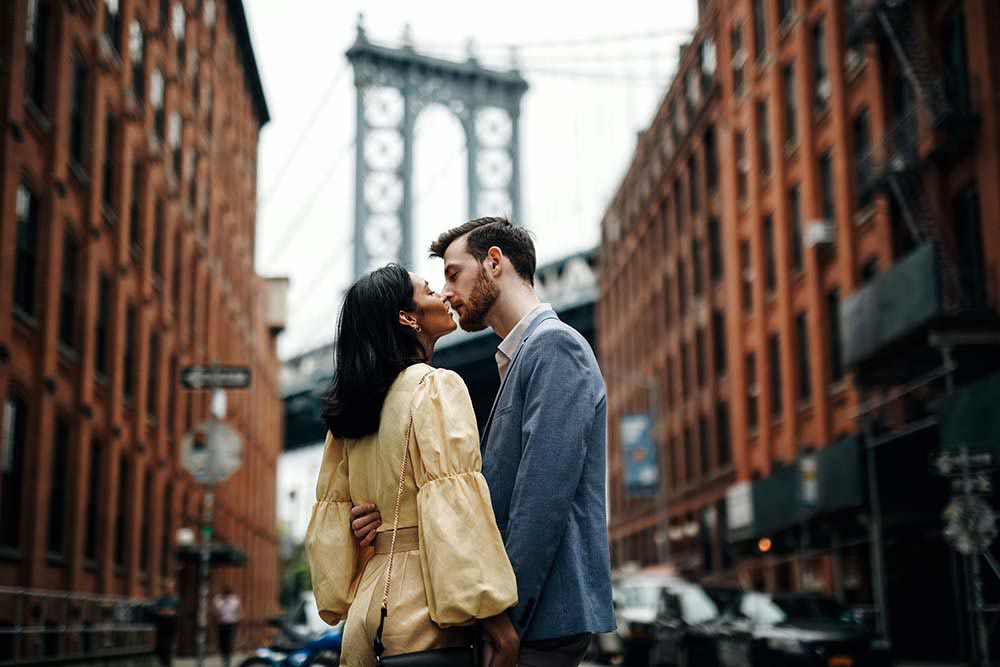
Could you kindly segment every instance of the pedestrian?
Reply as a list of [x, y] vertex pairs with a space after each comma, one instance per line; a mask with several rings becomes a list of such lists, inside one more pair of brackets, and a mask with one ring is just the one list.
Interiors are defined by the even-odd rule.
[[223, 667], [230, 667], [237, 626], [241, 618], [241, 602], [239, 597], [229, 586], [225, 586], [221, 594], [217, 594], [213, 600], [213, 609], [217, 624], [219, 649], [222, 657]]
[[[429, 366], [436, 340], [458, 328], [445, 303], [424, 280], [391, 263], [360, 278], [345, 294], [335, 345], [337, 374], [323, 400], [322, 415], [329, 430], [317, 484], [317, 497], [305, 542], [319, 615], [330, 625], [346, 617], [340, 661], [344, 667], [374, 667], [383, 649], [386, 657], [419, 652], [421, 664], [472, 665], [474, 634], [466, 626], [478, 620], [500, 649], [496, 667], [513, 667], [517, 654], [517, 636], [505, 611], [516, 603], [516, 583], [493, 513], [488, 488], [482, 474], [476, 419], [467, 386], [455, 372]], [[393, 508], [393, 523], [363, 546], [352, 537], [351, 506], [369, 504]]]
[[[491, 328], [500, 339], [496, 357], [501, 384], [491, 413], [482, 431], [482, 469], [492, 497], [493, 508], [517, 582], [517, 605], [507, 611], [521, 643], [518, 664], [573, 667], [581, 663], [593, 635], [615, 629], [606, 516], [606, 391], [597, 361], [588, 342], [538, 299], [534, 291], [535, 251], [529, 232], [502, 218], [489, 217], [473, 220], [440, 235], [431, 246], [431, 255], [444, 259], [445, 285], [441, 294], [458, 314], [461, 327], [468, 332]], [[367, 504], [351, 508], [355, 538], [365, 544], [381, 527], [382, 514]], [[483, 653], [489, 667], [492, 648], [488, 643]]]
[[150, 604], [148, 611], [155, 628], [155, 648], [160, 667], [170, 667], [172, 663], [172, 655], [177, 632], [180, 609], [179, 600], [177, 596], [175, 583], [172, 578], [165, 578], [162, 583], [162, 594]]

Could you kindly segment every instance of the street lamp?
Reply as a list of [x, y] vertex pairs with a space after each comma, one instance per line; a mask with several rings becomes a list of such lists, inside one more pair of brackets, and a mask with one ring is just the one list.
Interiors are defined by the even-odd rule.
[[[646, 389], [649, 400], [649, 414], [652, 426], [653, 439], [659, 451], [659, 382], [655, 374], [646, 376], [627, 369], [605, 366], [601, 366], [603, 375], [636, 386]], [[668, 563], [670, 558], [669, 519], [668, 513], [667, 496], [665, 489], [666, 479], [658, 479], [656, 495], [656, 512], [660, 517], [654, 536], [654, 541], [658, 548], [661, 563]]]

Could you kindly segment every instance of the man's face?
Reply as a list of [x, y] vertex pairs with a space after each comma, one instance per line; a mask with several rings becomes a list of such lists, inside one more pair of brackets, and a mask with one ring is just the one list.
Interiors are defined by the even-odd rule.
[[463, 330], [473, 332], [486, 328], [485, 318], [499, 296], [499, 287], [480, 262], [467, 251], [467, 237], [461, 237], [452, 242], [444, 254], [444, 263], [445, 284], [442, 290], [442, 295], [459, 315], [459, 323]]

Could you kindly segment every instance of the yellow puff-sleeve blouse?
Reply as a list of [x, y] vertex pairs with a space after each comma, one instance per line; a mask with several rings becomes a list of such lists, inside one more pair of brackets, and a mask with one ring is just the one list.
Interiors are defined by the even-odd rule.
[[[452, 371], [417, 364], [403, 371], [391, 387], [384, 404], [378, 432], [358, 440], [340, 440], [328, 434], [317, 486], [317, 495], [305, 543], [320, 617], [333, 625], [346, 615], [362, 582], [378, 582], [379, 592], [384, 579], [384, 559], [360, 551], [350, 528], [350, 507], [371, 502], [380, 508], [383, 523], [378, 532], [391, 531], [406, 429], [412, 407], [413, 429], [410, 441], [410, 458], [400, 508], [399, 528], [417, 526], [419, 534], [419, 557], [430, 619], [442, 627], [465, 624], [500, 613], [517, 603], [516, 581], [497, 527], [481, 465], [477, 425], [469, 393], [462, 379]], [[382, 568], [377, 577], [364, 576], [368, 568]]]

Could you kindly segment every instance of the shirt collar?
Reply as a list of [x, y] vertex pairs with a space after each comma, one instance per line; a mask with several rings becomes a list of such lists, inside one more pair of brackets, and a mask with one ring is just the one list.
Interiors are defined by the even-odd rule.
[[537, 317], [547, 310], [551, 309], [550, 304], [544, 303], [540, 303], [525, 315], [521, 319], [501, 342], [498, 347], [497, 360], [502, 376], [506, 368], [524, 337], [525, 333]]

